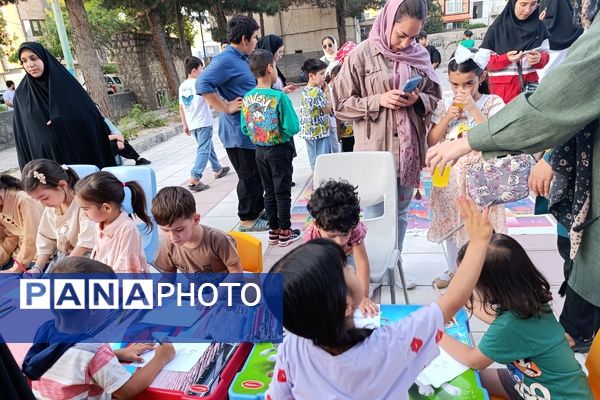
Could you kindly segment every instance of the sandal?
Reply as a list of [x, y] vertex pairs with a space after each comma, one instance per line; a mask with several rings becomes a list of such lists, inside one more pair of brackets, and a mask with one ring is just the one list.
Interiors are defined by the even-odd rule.
[[220, 171], [218, 173], [214, 174], [214, 178], [217, 179], [219, 179], [227, 175], [230, 171], [230, 167], [226, 166], [224, 167], [222, 167]]
[[257, 232], [268, 231], [269, 229], [268, 221], [260, 219], [256, 219], [251, 227], [244, 227], [240, 225], [238, 229], [241, 232]]
[[199, 183], [190, 187], [189, 186], [189, 190], [195, 192], [200, 192], [209, 189], [209, 187], [208, 185], [201, 182], [199, 182]]
[[454, 276], [454, 273], [450, 272], [451, 271], [446, 271], [435, 279], [432, 283], [433, 286], [438, 289], [443, 289], [448, 287], [450, 282]]

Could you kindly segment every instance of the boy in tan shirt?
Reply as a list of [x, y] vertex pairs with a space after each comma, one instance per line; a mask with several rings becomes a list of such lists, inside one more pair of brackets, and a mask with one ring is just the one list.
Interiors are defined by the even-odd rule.
[[239, 256], [236, 250], [234, 241], [229, 235], [217, 229], [206, 226], [200, 224], [200, 216], [196, 211], [196, 205], [192, 193], [181, 187], [165, 187], [158, 192], [152, 203], [152, 213], [161, 231], [166, 235], [154, 264], [157, 269], [164, 273], [174, 273], [178, 270], [183, 273], [207, 272], [212, 273], [243, 273]]

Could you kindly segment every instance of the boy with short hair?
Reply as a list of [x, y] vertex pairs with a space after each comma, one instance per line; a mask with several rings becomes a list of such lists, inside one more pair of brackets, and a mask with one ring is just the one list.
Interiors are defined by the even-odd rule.
[[165, 187], [158, 192], [152, 203], [152, 212], [155, 220], [165, 237], [154, 265], [158, 270], [164, 273], [174, 273], [178, 270], [183, 273], [205, 272], [210, 273], [239, 273], [243, 272], [233, 239], [225, 233], [217, 229], [206, 226], [200, 224], [200, 216], [196, 211], [196, 205], [193, 195], [182, 187]]
[[[152, 344], [133, 344], [123, 349], [113, 350], [105, 343], [77, 343], [70, 345], [66, 343], [52, 343], [52, 338], [61, 338], [66, 334], [77, 335], [101, 325], [107, 319], [101, 310], [94, 310], [94, 315], [88, 310], [68, 310], [55, 320], [48, 321], [39, 328], [36, 334], [36, 343], [30, 348], [23, 362], [23, 371], [32, 381], [32, 390], [37, 399], [89, 399], [93, 400], [130, 399], [149, 387], [158, 374], [175, 356], [175, 350], [172, 344], [167, 343], [156, 346]], [[93, 273], [117, 278], [112, 268], [98, 261], [83, 257], [67, 257], [56, 264], [53, 273], [85, 274]], [[122, 366], [120, 362], [143, 361], [139, 355], [152, 349], [156, 351], [154, 357], [144, 366], [132, 374]], [[56, 314], [65, 310], [55, 310]], [[48, 343], [41, 338], [49, 338]]]
[[234, 15], [227, 21], [227, 40], [229, 44], [224, 51], [214, 57], [206, 69], [196, 81], [196, 93], [203, 96], [209, 105], [220, 114], [219, 118], [218, 133], [232, 165], [238, 176], [237, 192], [238, 200], [238, 216], [240, 220], [239, 230], [245, 232], [264, 231], [268, 230], [267, 222], [261, 216], [264, 209], [263, 189], [255, 158], [255, 147], [248, 137], [242, 134], [240, 126], [240, 113], [242, 97], [256, 86], [256, 80], [249, 68], [246, 57], [255, 49], [260, 31], [259, 26], [254, 19], [246, 15]]
[[437, 69], [441, 62], [441, 55], [435, 46], [429, 44], [428, 35], [426, 31], [422, 31], [417, 35], [416, 39], [428, 52], [430, 55], [430, 61], [434, 69]]
[[460, 45], [461, 45], [469, 49], [475, 47], [475, 40], [471, 37], [473, 37], [473, 33], [472, 31], [468, 29], [464, 31]]
[[291, 142], [294, 134], [300, 131], [299, 121], [288, 96], [282, 91], [272, 89], [272, 85], [277, 81], [278, 76], [273, 54], [268, 50], [256, 49], [249, 55], [248, 60], [251, 71], [257, 80], [258, 85], [243, 97], [241, 112], [241, 129], [243, 134], [248, 136], [256, 147], [256, 162], [264, 189], [265, 209], [269, 223], [269, 244], [284, 247], [300, 238], [300, 231], [296, 229], [291, 229], [291, 206], [292, 164], [294, 148]]
[[196, 94], [195, 86], [196, 80], [202, 72], [204, 66], [201, 60], [196, 57], [187, 57], [184, 61], [185, 71], [188, 78], [179, 86], [179, 112], [183, 127], [184, 133], [189, 136], [193, 135], [197, 143], [197, 152], [194, 166], [191, 171], [191, 177], [188, 188], [193, 191], [197, 192], [205, 190], [210, 187], [201, 181], [202, 175], [209, 160], [216, 180], [224, 176], [229, 172], [230, 168], [221, 166], [217, 157], [212, 140], [213, 130], [213, 119], [211, 110], [203, 97]]

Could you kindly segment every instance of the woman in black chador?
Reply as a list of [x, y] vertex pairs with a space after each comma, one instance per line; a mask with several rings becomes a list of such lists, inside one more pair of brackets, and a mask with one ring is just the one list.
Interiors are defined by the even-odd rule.
[[115, 159], [112, 153], [108, 137], [108, 130], [100, 113], [92, 100], [77, 80], [67, 71], [65, 67], [42, 46], [34, 42], [24, 42], [19, 48], [19, 58], [26, 74], [15, 92], [13, 127], [20, 169], [29, 161], [42, 158], [54, 160], [62, 164], [91, 164], [101, 168], [115, 165]]

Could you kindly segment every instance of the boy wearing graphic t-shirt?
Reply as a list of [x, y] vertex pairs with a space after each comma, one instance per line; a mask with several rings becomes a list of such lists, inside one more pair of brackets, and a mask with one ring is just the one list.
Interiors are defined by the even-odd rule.
[[187, 57], [184, 62], [187, 79], [179, 86], [179, 112], [183, 127], [184, 133], [189, 136], [193, 135], [197, 143], [197, 153], [194, 166], [191, 171], [191, 178], [189, 182], [188, 188], [193, 191], [197, 192], [208, 189], [208, 185], [201, 182], [202, 174], [209, 160], [215, 177], [217, 180], [229, 173], [230, 167], [221, 167], [215, 152], [213, 142], [212, 144], [213, 122], [212, 111], [202, 96], [197, 95], [195, 89], [195, 84], [196, 80], [203, 70], [203, 63], [198, 57]]

